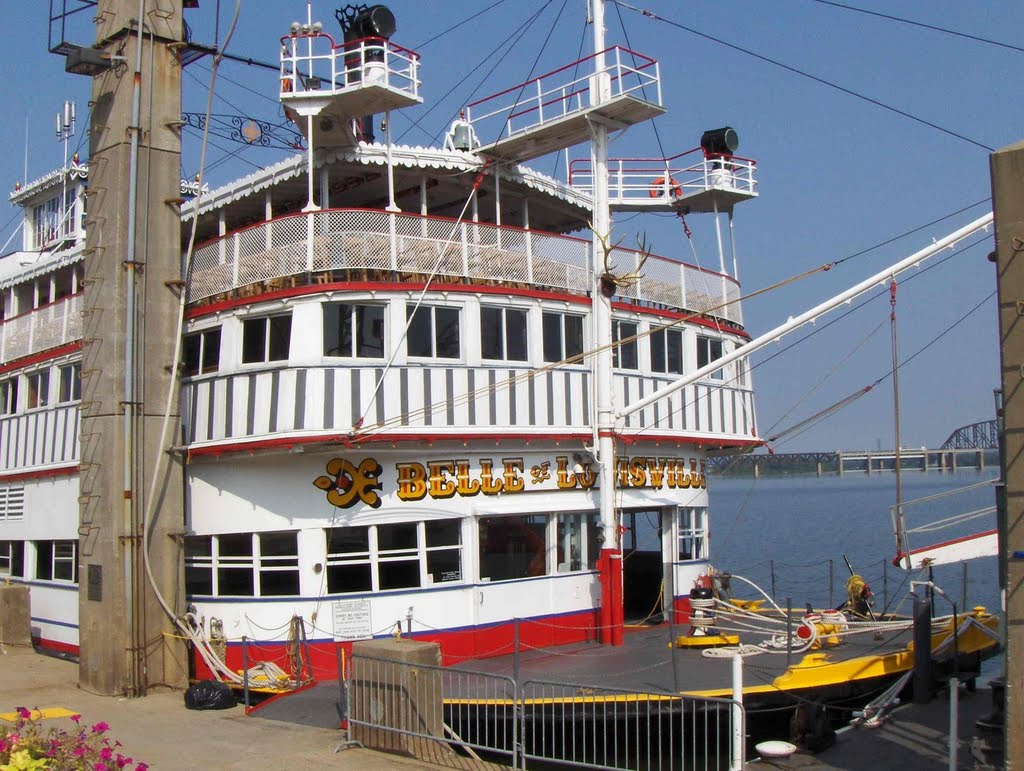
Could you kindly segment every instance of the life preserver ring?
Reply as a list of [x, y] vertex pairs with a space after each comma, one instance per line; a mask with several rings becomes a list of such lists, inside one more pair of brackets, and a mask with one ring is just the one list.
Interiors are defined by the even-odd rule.
[[[652, 181], [649, 193], [650, 198], [659, 198], [664, 196], [666, 184], [666, 177], [660, 177]], [[678, 181], [673, 178], [669, 178], [668, 181], [669, 192], [672, 198], [678, 198], [682, 197], [682, 189]]]
[[289, 93], [293, 91], [293, 86], [291, 77], [283, 77], [281, 80], [281, 93]]

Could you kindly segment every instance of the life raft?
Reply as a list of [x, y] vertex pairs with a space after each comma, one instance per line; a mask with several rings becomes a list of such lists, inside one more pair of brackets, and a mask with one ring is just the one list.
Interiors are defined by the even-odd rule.
[[[650, 198], [659, 198], [665, 196], [666, 184], [666, 177], [660, 177], [652, 181], [649, 191]], [[682, 197], [682, 190], [681, 186], [675, 178], [667, 178], [667, 186], [671, 197], [676, 198]]]

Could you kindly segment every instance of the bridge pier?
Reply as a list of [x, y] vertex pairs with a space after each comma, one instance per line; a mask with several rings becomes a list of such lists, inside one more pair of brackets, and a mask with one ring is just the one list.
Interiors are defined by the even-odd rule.
[[822, 469], [822, 465], [821, 461], [817, 461], [816, 467], [817, 477], [821, 477], [823, 472]]
[[753, 467], [753, 471], [755, 479], [758, 479], [760, 475], [760, 464], [754, 462]]

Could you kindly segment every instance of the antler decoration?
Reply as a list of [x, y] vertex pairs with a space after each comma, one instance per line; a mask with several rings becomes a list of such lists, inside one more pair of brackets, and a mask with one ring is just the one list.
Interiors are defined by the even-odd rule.
[[[612, 244], [609, 243], [609, 234], [603, 235], [594, 231], [596, 237], [602, 249], [604, 269], [600, 277], [601, 292], [608, 297], [615, 295], [619, 290], [635, 286], [643, 276], [642, 269], [651, 252], [646, 242], [646, 237], [642, 235], [638, 237], [638, 248], [637, 253], [641, 257], [634, 271], [620, 275], [615, 274], [616, 265], [609, 263], [613, 251], [619, 248], [624, 238]], [[593, 232], [593, 224], [590, 228]]]

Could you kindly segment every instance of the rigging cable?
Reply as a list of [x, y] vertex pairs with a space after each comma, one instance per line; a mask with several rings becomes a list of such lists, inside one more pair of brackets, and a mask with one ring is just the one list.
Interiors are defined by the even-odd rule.
[[830, 0], [811, 0], [814, 2], [859, 13], [889, 20], [904, 24], [963, 38], [1024, 53], [1024, 48], [994, 40], [951, 29], [912, 20], [848, 5]]
[[846, 94], [884, 109], [990, 152], [995, 151], [992, 147], [905, 111], [790, 65], [711, 35], [658, 15], [648, 9], [642, 9], [620, 0], [610, 0], [616, 4], [649, 18], [669, 25], [724, 46], [837, 90]]

